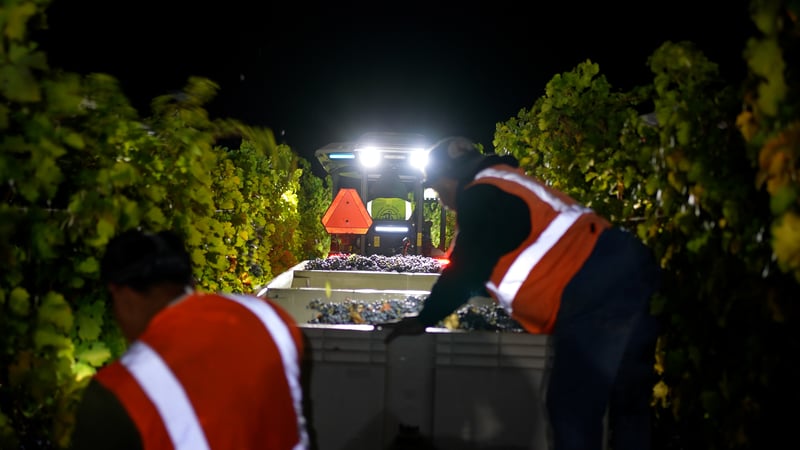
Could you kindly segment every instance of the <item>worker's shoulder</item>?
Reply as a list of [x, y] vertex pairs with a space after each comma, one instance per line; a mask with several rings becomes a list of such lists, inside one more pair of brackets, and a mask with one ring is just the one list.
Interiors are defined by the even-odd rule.
[[464, 190], [459, 195], [459, 206], [469, 206], [474, 207], [480, 205], [491, 205], [506, 198], [512, 197], [516, 197], [500, 187], [491, 183], [474, 183], [466, 186]]

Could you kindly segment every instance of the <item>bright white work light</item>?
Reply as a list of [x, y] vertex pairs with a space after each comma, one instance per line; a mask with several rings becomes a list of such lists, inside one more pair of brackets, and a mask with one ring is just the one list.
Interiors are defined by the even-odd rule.
[[358, 152], [358, 157], [361, 164], [365, 167], [373, 167], [377, 166], [380, 162], [381, 158], [381, 153], [376, 149], [372, 147], [365, 147]]
[[411, 166], [420, 170], [424, 169], [427, 163], [427, 152], [423, 149], [414, 149], [410, 154], [409, 158], [409, 162]]

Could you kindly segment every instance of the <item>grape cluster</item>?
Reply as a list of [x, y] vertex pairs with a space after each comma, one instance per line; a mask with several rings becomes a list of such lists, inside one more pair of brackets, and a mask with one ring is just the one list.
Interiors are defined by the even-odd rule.
[[519, 332], [525, 331], [521, 325], [512, 318], [504, 308], [496, 304], [490, 305], [464, 305], [456, 311], [458, 318], [458, 329], [468, 330], [514, 331]]
[[376, 324], [395, 321], [407, 314], [417, 313], [421, 310], [423, 301], [420, 297], [409, 296], [404, 299], [395, 299], [383, 301], [367, 301], [348, 299], [342, 302], [324, 302], [319, 299], [312, 299], [306, 307], [318, 312], [317, 317], [308, 323], [327, 324]]
[[[325, 302], [319, 299], [312, 299], [306, 307], [317, 312], [315, 318], [307, 322], [313, 324], [328, 324], [333, 325], [356, 324], [377, 324], [396, 321], [408, 314], [416, 314], [420, 312], [424, 303], [424, 297], [409, 296], [404, 299], [397, 299], [370, 301], [350, 299], [340, 302]], [[467, 304], [459, 308], [451, 317], [440, 322], [437, 326], [445, 328], [468, 330], [479, 330], [520, 332], [524, 331], [520, 324], [510, 317], [505, 309], [498, 304], [484, 305], [475, 305]], [[454, 325], [453, 317], [458, 321]]]
[[438, 273], [441, 269], [441, 265], [435, 258], [418, 255], [402, 255], [388, 256], [375, 254], [368, 256], [351, 254], [347, 255], [333, 255], [326, 258], [317, 258], [306, 262], [305, 270], [340, 270], [344, 271], [351, 270], [366, 271], [389, 272], [418, 273]]

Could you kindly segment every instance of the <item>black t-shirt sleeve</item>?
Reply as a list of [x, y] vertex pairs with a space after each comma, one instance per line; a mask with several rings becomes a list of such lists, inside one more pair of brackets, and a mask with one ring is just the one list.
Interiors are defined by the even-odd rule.
[[136, 427], [123, 406], [114, 394], [97, 381], [93, 379], [86, 388], [76, 413], [76, 424], [71, 439], [71, 450], [142, 450], [141, 438]]
[[523, 242], [530, 232], [530, 214], [526, 203], [520, 198], [491, 185], [478, 184], [461, 191], [458, 196], [457, 213], [457, 224], [458, 232], [449, 265], [444, 269], [432, 289], [418, 318], [426, 326], [432, 326], [456, 310], [473, 296], [486, 295], [485, 287], [494, 267], [501, 256], [515, 249]]

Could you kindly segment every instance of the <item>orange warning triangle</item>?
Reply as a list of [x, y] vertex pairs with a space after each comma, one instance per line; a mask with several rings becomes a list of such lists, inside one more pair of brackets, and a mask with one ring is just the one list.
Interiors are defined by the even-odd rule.
[[356, 190], [351, 188], [339, 189], [339, 191], [324, 215], [322, 219], [322, 223], [328, 233], [335, 234], [366, 234], [372, 224], [372, 220]]

